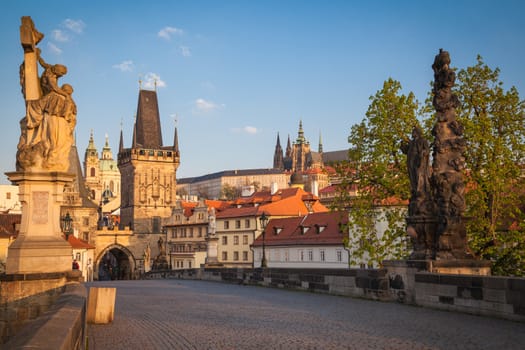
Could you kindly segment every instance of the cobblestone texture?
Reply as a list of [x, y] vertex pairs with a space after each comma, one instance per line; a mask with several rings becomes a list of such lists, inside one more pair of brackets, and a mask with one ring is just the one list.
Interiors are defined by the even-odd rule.
[[171, 280], [144, 280], [140, 281], [96, 282], [90, 285], [100, 287], [117, 287], [117, 292], [114, 321], [108, 325], [88, 325], [89, 350], [118, 349], [305, 349], [525, 349], [525, 324], [503, 320], [435, 310], [390, 303], [386, 303], [311, 293], [201, 281]]

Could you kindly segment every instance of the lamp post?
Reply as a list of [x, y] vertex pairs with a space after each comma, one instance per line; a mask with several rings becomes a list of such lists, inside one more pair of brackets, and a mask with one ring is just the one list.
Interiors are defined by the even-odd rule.
[[65, 213], [67, 214], [61, 218], [62, 230], [62, 231], [65, 235], [66, 241], [68, 241], [68, 239], [69, 235], [73, 233], [73, 229], [72, 224], [73, 220], [69, 213]]
[[262, 253], [261, 268], [266, 268], [267, 264], [265, 252], [265, 230], [269, 219], [266, 215], [264, 211], [260, 218], [259, 218], [262, 230]]

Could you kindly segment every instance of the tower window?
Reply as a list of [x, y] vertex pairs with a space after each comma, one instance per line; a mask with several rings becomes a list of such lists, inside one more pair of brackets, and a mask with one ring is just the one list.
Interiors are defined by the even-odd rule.
[[90, 175], [91, 177], [95, 177], [95, 168], [93, 167], [91, 168], [90, 169]]

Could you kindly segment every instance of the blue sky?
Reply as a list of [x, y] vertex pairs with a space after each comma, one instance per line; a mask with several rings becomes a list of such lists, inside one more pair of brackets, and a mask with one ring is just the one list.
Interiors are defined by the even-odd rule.
[[[426, 98], [433, 75], [431, 64], [440, 47], [450, 51], [453, 67], [462, 68], [474, 65], [479, 53], [490, 67], [502, 69], [500, 77], [506, 89], [516, 86], [522, 97], [525, 93], [525, 20], [525, 2], [518, 1], [240, 1], [15, 1], [3, 1], [0, 16], [0, 47], [2, 126], [0, 169], [2, 173], [14, 170], [20, 120], [26, 111], [20, 91], [18, 69], [23, 57], [19, 36], [20, 16], [31, 15], [37, 29], [46, 36], [39, 45], [44, 59], [50, 63], [62, 63], [68, 67], [68, 73], [60, 82], [73, 85], [75, 101], [78, 107], [77, 146], [82, 160], [92, 129], [97, 147], [101, 151], [107, 133], [116, 158], [121, 124], [126, 148], [131, 145], [133, 118], [136, 112], [140, 78], [143, 88], [152, 88], [156, 78], [164, 145], [172, 145], [175, 119], [178, 127], [181, 164], [177, 173], [178, 178], [202, 175], [223, 170], [272, 167], [276, 136], [279, 131], [283, 147], [289, 134], [293, 141], [297, 136], [298, 123], [302, 120], [306, 137], [316, 149], [321, 132], [325, 151], [348, 149], [347, 138], [352, 125], [362, 120], [369, 105], [369, 97], [375, 94], [389, 77], [401, 82], [404, 93], [414, 92], [420, 102]], [[3, 175], [0, 182], [8, 183]]]

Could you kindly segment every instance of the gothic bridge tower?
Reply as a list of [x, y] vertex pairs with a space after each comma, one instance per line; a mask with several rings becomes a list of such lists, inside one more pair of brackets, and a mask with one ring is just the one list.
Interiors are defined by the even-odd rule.
[[180, 162], [177, 135], [177, 129], [175, 128], [173, 146], [163, 146], [157, 96], [156, 91], [140, 90], [139, 93], [137, 113], [134, 127], [132, 144], [131, 148], [124, 148], [122, 134], [121, 135], [118, 157], [118, 165], [121, 175], [121, 224], [129, 227], [136, 233], [161, 233], [161, 220], [170, 216], [172, 209], [175, 205], [176, 187], [176, 171]]

